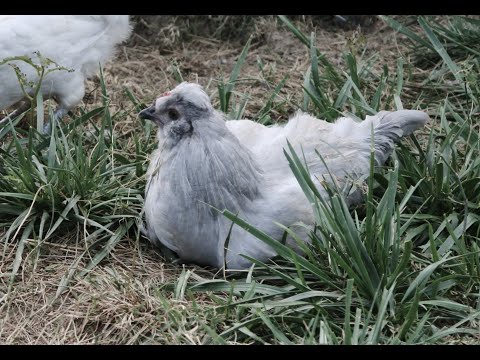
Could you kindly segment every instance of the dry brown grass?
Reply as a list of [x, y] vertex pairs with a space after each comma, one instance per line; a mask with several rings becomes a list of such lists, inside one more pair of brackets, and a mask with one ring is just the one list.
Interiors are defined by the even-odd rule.
[[[196, 305], [190, 300], [173, 298], [172, 292], [161, 290], [165, 284], [175, 282], [183, 269], [181, 265], [165, 263], [159, 253], [143, 240], [139, 243], [125, 238], [114, 250], [111, 255], [84, 278], [73, 278], [65, 292], [56, 297], [58, 286], [72, 267], [85, 268], [84, 260], [77, 263], [80, 254], [85, 251], [82, 245], [71, 241], [43, 244], [38, 258], [33, 239], [25, 253], [21, 268], [9, 290], [9, 275], [15, 258], [16, 244], [5, 244], [0, 261], [0, 344], [124, 344], [135, 343], [202, 344], [208, 335], [202, 324], [214, 318], [215, 305], [210, 298], [200, 295], [195, 297]], [[178, 66], [185, 79], [203, 84], [213, 98], [213, 102], [218, 105], [216, 86], [218, 79], [228, 78], [244, 44], [238, 41], [229, 42], [198, 35], [190, 36], [188, 41], [182, 40], [174, 27], [167, 22], [164, 28], [151, 34], [152, 38], [170, 34], [170, 44], [163, 47], [143, 34], [137, 34], [131, 44], [121, 47], [116, 60], [105, 67], [105, 78], [111, 101], [112, 112], [121, 109], [131, 109], [132, 105], [123, 91], [126, 87], [147, 105], [160, 93], [175, 86], [174, 66]], [[294, 111], [294, 105], [302, 100], [301, 85], [310, 60], [308, 50], [287, 30], [272, 20], [259, 19], [256, 24], [252, 45], [235, 89], [251, 96], [246, 111], [246, 117], [255, 115], [275, 87], [287, 73], [290, 77], [280, 94], [292, 104], [290, 112]], [[332, 63], [340, 65], [343, 61], [340, 55], [350, 47], [360, 52], [366, 47], [369, 54], [377, 53], [382, 60], [379, 65], [395, 66], [395, 59], [404, 51], [397, 35], [378, 21], [367, 34], [354, 30], [332, 30], [300, 24], [305, 32], [316, 31], [318, 46]], [[101, 101], [99, 82], [95, 79], [88, 82], [88, 90], [84, 102], [87, 107]], [[118, 131], [125, 132], [138, 125], [136, 117], [130, 116], [117, 125]], [[211, 279], [215, 274], [189, 265], [188, 269]], [[257, 64], [257, 57], [266, 65], [263, 74]], [[274, 113], [276, 120], [286, 119], [288, 114]]]
[[[173, 298], [172, 292], [162, 290], [166, 283], [175, 282], [182, 270], [182, 265], [165, 264], [157, 252], [146, 243], [139, 244], [126, 239], [117, 246], [108, 259], [83, 278], [74, 278], [63, 292], [57, 294], [60, 282], [73, 266], [82, 271], [85, 266], [84, 261], [76, 261], [84, 249], [80, 246], [65, 244], [44, 244], [41, 254], [35, 262], [36, 250], [32, 247], [31, 251], [25, 252], [22, 266], [9, 292], [9, 267], [14, 261], [16, 246], [7, 245], [6, 256], [1, 260], [0, 277], [0, 343], [7, 344], [93, 344], [166, 343], [170, 344], [181, 343], [198, 344], [204, 342], [205, 332], [197, 321], [204, 320], [212, 306], [211, 301], [198, 297], [195, 304], [203, 310], [196, 316], [192, 316], [195, 312], [190, 301], [180, 298]], [[213, 275], [199, 268], [189, 267], [194, 272], [209, 277]]]

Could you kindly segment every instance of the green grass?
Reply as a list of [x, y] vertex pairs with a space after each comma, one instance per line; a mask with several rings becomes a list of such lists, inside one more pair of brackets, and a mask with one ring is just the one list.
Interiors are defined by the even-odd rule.
[[[155, 296], [167, 314], [164, 337], [134, 337], [133, 342], [189, 343], [185, 333], [192, 328], [199, 329], [202, 343], [315, 344], [440, 344], [452, 338], [478, 341], [480, 334], [480, 161], [479, 105], [478, 20], [454, 17], [447, 27], [429, 18], [419, 17], [417, 31], [386, 16], [384, 21], [407, 36], [411, 42], [411, 57], [398, 59], [393, 72], [385, 65], [379, 73], [373, 67], [382, 59], [355, 52], [344, 53], [345, 66], [341, 68], [332, 65], [315, 45], [315, 34], [305, 35], [286, 16], [278, 18], [309, 50], [311, 66], [304, 77], [302, 109], [332, 122], [343, 113], [360, 118], [381, 110], [416, 108], [428, 111], [433, 122], [398, 146], [388, 163], [380, 168], [371, 168], [362, 205], [349, 210], [338, 188], [329, 187], [330, 199], [321, 199], [301, 159], [291, 148], [284, 150], [291, 169], [314, 208], [317, 226], [311, 235], [312, 247], [304, 246], [306, 255], [302, 257], [226, 210], [224, 215], [276, 249], [279, 255], [271, 264], [252, 259], [255, 265], [245, 273], [222, 276], [199, 275], [185, 267], [176, 280], [165, 283]], [[139, 122], [134, 131], [125, 136], [115, 133], [114, 123], [141, 109], [143, 104], [129, 92], [132, 105], [129, 111], [110, 114], [107, 88], [102, 80], [103, 105], [83, 113], [65, 125], [55, 127], [52, 137], [45, 137], [33, 129], [26, 131], [9, 126], [0, 131], [0, 227], [7, 229], [1, 240], [5, 250], [8, 243], [18, 243], [16, 257], [8, 278], [11, 291], [27, 248], [34, 246], [26, 239], [34, 239], [37, 258], [45, 242], [70, 240], [82, 244], [86, 251], [79, 257], [88, 260], [85, 270], [78, 272], [73, 266], [58, 285], [57, 295], [108, 257], [118, 242], [128, 237], [139, 240], [147, 155], [155, 148], [151, 124]], [[228, 81], [218, 81], [220, 108], [232, 118], [241, 117], [248, 102], [248, 94], [236, 93], [235, 86], [251, 45], [248, 40]], [[275, 85], [268, 101], [255, 116], [255, 120], [269, 124], [269, 115], [287, 77]], [[189, 303], [187, 308], [172, 305], [176, 301]]]
[[[28, 238], [36, 239], [39, 250], [43, 242], [61, 239], [66, 232], [77, 242], [85, 245], [85, 256], [91, 258], [87, 270], [97, 265], [127, 233], [135, 234], [141, 221], [140, 214], [143, 203], [144, 174], [146, 166], [146, 152], [153, 150], [153, 144], [147, 147], [136, 132], [128, 142], [115, 133], [113, 127], [115, 118], [126, 114], [111, 114], [108, 109], [108, 97], [103, 81], [104, 105], [83, 114], [64, 126], [54, 126], [51, 136], [45, 136], [30, 127], [28, 131], [15, 128], [11, 124], [0, 132], [2, 139], [0, 170], [0, 226], [8, 229], [2, 238], [4, 256], [7, 243], [18, 241], [17, 260], [9, 276], [12, 285], [18, 269], [24, 247], [23, 242]], [[71, 272], [59, 288], [65, 287], [75, 272]], [[141, 127], [142, 138], [149, 129]]]

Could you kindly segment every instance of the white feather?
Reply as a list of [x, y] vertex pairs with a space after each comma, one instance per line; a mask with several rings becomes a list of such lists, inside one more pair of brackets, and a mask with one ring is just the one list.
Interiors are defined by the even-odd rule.
[[[59, 103], [61, 110], [65, 112], [71, 109], [81, 102], [85, 92], [84, 81], [98, 71], [99, 65], [104, 63], [114, 55], [115, 46], [128, 38], [131, 31], [128, 15], [0, 15], [0, 62], [8, 57], [25, 56], [30, 57], [37, 65], [40, 61], [34, 53], [38, 51], [41, 55], [54, 61], [62, 66], [75, 71], [71, 72], [60, 70], [49, 73], [43, 80], [41, 90], [44, 98], [55, 97]], [[0, 68], [0, 110], [4, 110], [24, 99], [24, 95], [14, 71], [12, 67], [4, 63]], [[37, 83], [39, 78], [32, 66], [22, 61], [11, 61], [10, 63], [16, 64], [26, 76], [28, 81]], [[32, 94], [35, 87], [27, 87], [27, 91]]]

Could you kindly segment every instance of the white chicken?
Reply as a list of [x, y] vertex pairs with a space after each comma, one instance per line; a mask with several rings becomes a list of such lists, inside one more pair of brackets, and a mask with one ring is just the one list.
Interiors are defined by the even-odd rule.
[[[21, 102], [25, 97], [14, 69], [9, 64], [16, 65], [25, 76], [26, 84], [25, 91], [32, 96], [39, 79], [37, 71], [29, 64], [22, 60], [4, 61], [10, 57], [27, 56], [37, 65], [41, 60], [37, 54], [38, 51], [43, 58], [51, 59], [59, 65], [74, 71], [58, 70], [52, 71], [44, 77], [40, 88], [44, 98], [54, 97], [59, 105], [55, 113], [55, 120], [60, 118], [82, 101], [85, 91], [85, 79], [90, 77], [98, 71], [99, 65], [104, 63], [113, 56], [116, 45], [127, 39], [131, 32], [128, 15], [0, 15], [0, 65], [0, 89], [0, 110], [4, 110]], [[27, 103], [14, 112], [14, 116], [18, 115], [29, 107]], [[8, 116], [2, 122], [8, 121]]]
[[[225, 121], [224, 115], [214, 110], [208, 96], [198, 84], [182, 83], [173, 90], [158, 98], [153, 105], [139, 113], [140, 117], [151, 120], [158, 125], [158, 149], [153, 153], [147, 175], [145, 202], [146, 234], [154, 244], [160, 243], [174, 251], [185, 261], [219, 268], [244, 269], [252, 264], [240, 254], [265, 261], [276, 255], [274, 250], [239, 226], [233, 226], [229, 220], [217, 211], [227, 209], [274, 238], [282, 240], [283, 230], [275, 221], [289, 227], [300, 222], [310, 226], [314, 225], [313, 210], [290, 168], [283, 151], [289, 141], [297, 153], [304, 156], [314, 182], [322, 196], [329, 196], [318, 180], [329, 173], [346, 183], [369, 174], [372, 127], [373, 128], [376, 164], [382, 165], [391, 153], [395, 142], [425, 124], [429, 117], [426, 113], [414, 110], [404, 110], [393, 112], [381, 112], [360, 123], [348, 118], [341, 118], [335, 123], [329, 123], [300, 112], [286, 124], [269, 127], [247, 120]], [[307, 242], [307, 230], [300, 234]], [[290, 239], [287, 243], [296, 248], [294, 240]], [[320, 152], [328, 168], [315, 151]], [[229, 235], [228, 249], [223, 248]], [[352, 204], [356, 199], [348, 199]]]

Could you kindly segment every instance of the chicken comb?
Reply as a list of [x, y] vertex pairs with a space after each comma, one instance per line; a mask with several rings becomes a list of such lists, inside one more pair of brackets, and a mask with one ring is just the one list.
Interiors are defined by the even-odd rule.
[[169, 91], [165, 92], [159, 97], [161, 97], [170, 96], [171, 94], [171, 92]]

